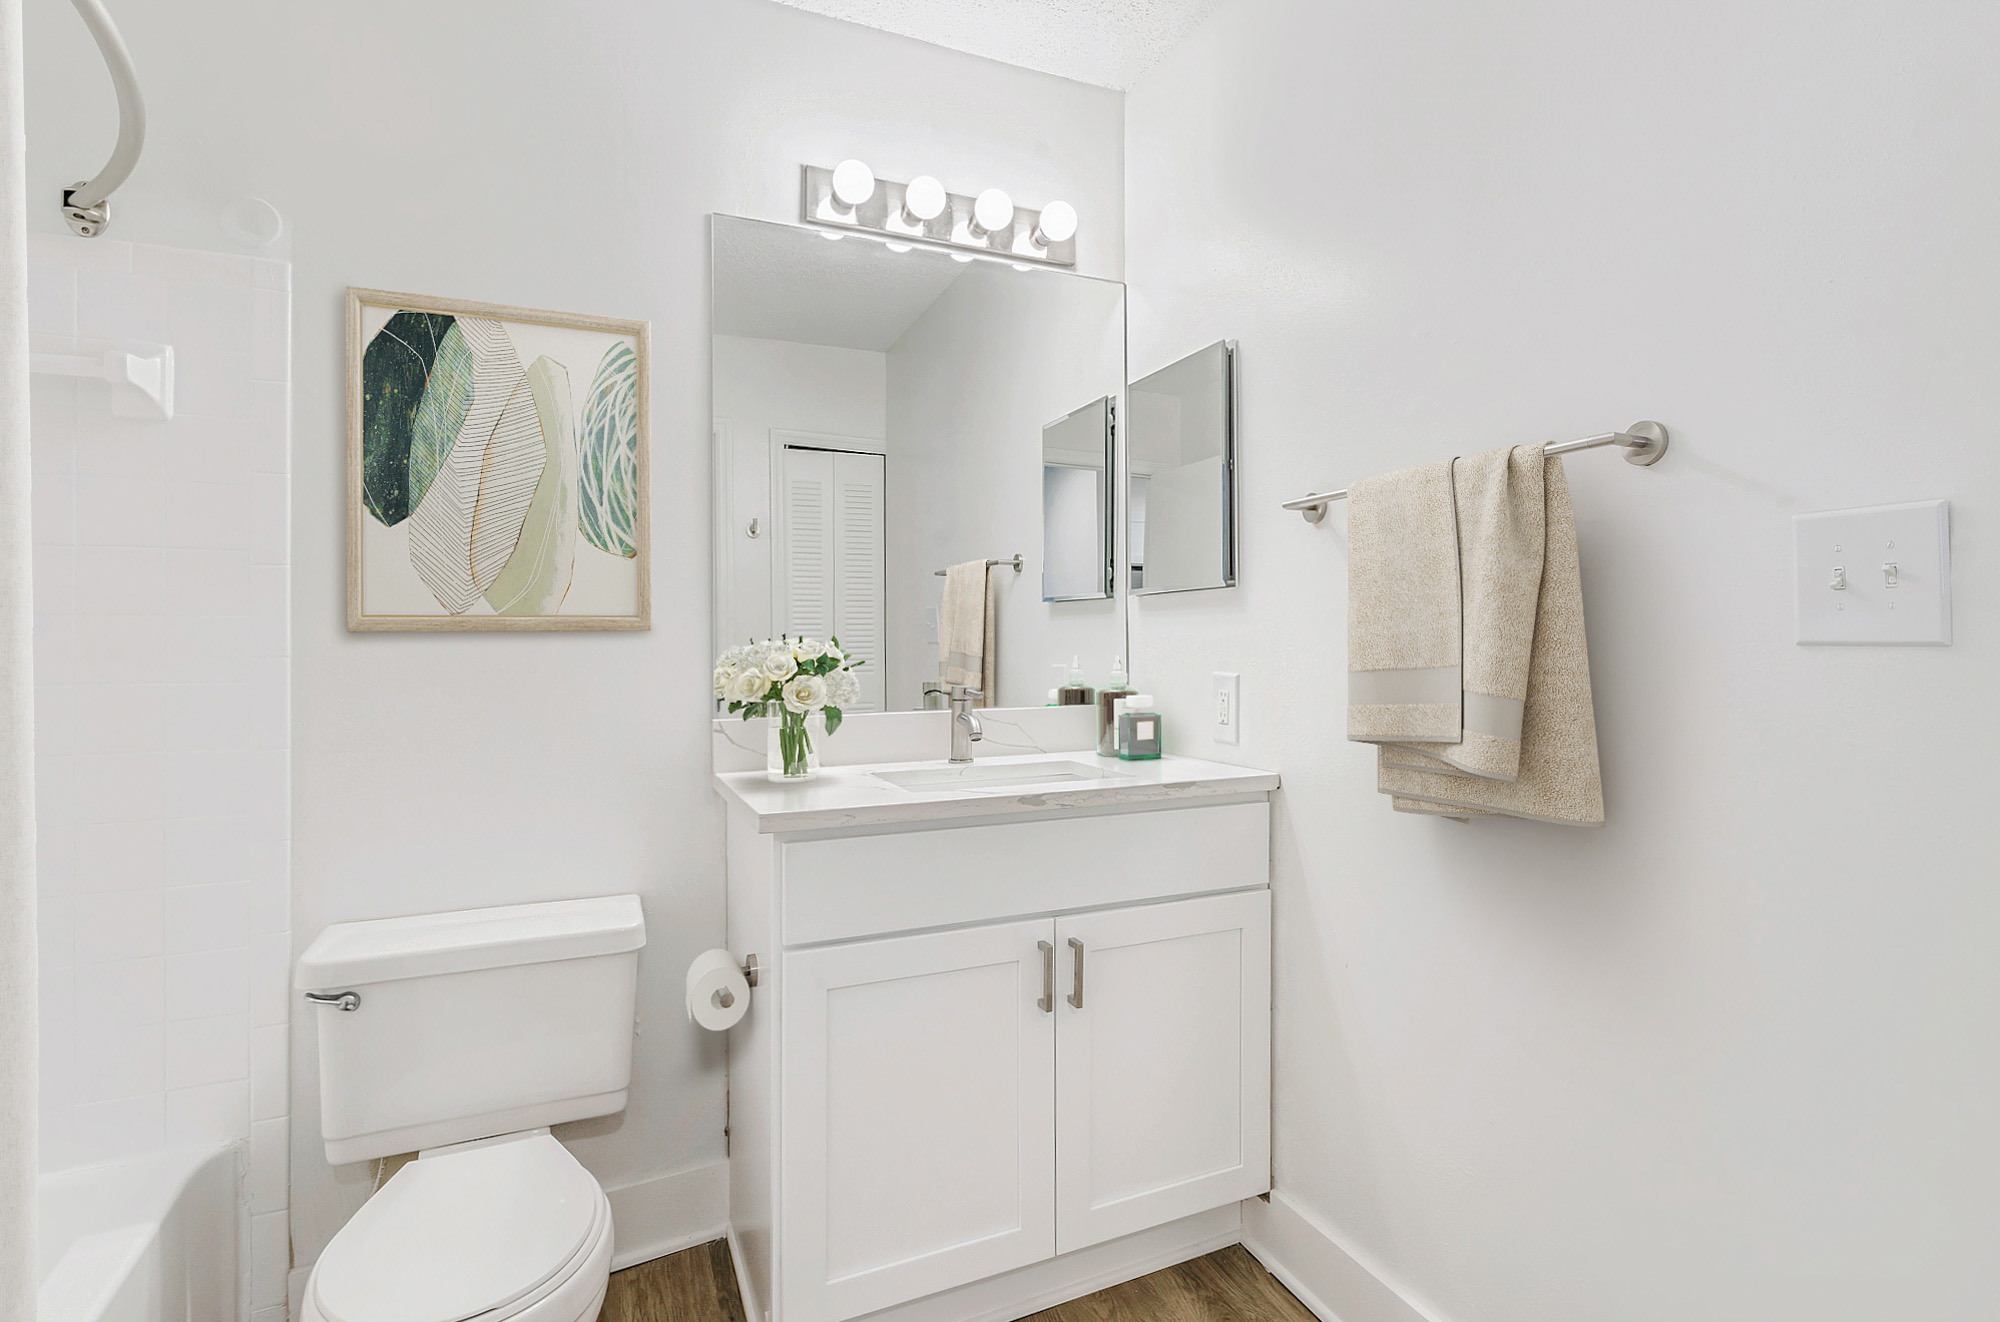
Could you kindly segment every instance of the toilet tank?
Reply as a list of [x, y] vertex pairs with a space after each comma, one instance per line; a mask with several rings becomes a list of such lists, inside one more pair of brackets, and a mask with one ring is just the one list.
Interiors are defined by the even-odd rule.
[[316, 1003], [322, 1139], [329, 1162], [340, 1164], [618, 1112], [626, 1105], [633, 1037], [637, 960], [646, 937], [639, 898], [626, 895], [337, 924], [322, 931], [297, 961], [295, 988], [304, 993], [336, 997], [352, 992], [354, 1009]]

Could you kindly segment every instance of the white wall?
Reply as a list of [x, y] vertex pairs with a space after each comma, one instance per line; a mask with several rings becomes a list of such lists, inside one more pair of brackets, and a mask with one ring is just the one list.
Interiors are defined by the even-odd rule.
[[288, 422], [290, 271], [283, 261], [36, 233], [29, 240], [30, 339], [34, 352], [95, 357], [120, 341], [166, 342], [175, 349], [175, 417], [170, 421], [114, 417], [104, 383], [40, 374], [32, 378], [38, 824], [40, 839], [41, 1168], [93, 1165], [166, 1147], [250, 1139], [252, 1310], [284, 1304], [286, 1263], [289, 969]]
[[[688, 1027], [678, 1001], [686, 962], [722, 937], [721, 812], [708, 784], [709, 594], [707, 214], [721, 211], [784, 221], [796, 214], [799, 164], [864, 155], [885, 178], [932, 172], [957, 191], [998, 184], [1024, 200], [1071, 197], [1084, 217], [1082, 268], [1114, 279], [1122, 274], [1122, 104], [1119, 96], [752, 0], [693, 0], [551, 9], [547, 4], [362, 0], [330, 6], [216, 0], [198, 7], [126, 4], [119, 17], [145, 85], [152, 120], [146, 158], [115, 204], [115, 235], [217, 247], [216, 209], [241, 192], [267, 196], [290, 221], [296, 315], [294, 924], [300, 942], [336, 920], [628, 890], [646, 897], [651, 943], [643, 961], [640, 1037], [631, 1105], [623, 1117], [569, 1130], [573, 1149], [608, 1185], [623, 1186], [722, 1159], [723, 1044]], [[654, 630], [643, 635], [352, 636], [343, 630], [342, 287], [348, 283], [652, 320]], [[32, 0], [29, 194], [36, 204], [100, 162], [113, 118], [97, 58], [62, 0]], [[314, 1051], [307, 1031], [295, 1051], [294, 1255], [304, 1267], [369, 1191], [366, 1167], [328, 1168], [317, 1141]], [[51, 205], [33, 213], [43, 229], [59, 225]], [[714, 1229], [703, 1207], [685, 1229]]]
[[[775, 533], [772, 474], [775, 455], [774, 429], [877, 442], [877, 450], [886, 435], [886, 358], [880, 352], [735, 336], [713, 338], [713, 409], [721, 446], [729, 453], [728, 523], [718, 531], [717, 555], [725, 558], [718, 572], [718, 648], [777, 633], [772, 616]], [[759, 537], [747, 535], [751, 519], [758, 519]]]
[[[1154, 365], [1227, 335], [1242, 339], [1243, 588], [1138, 601], [1135, 683], [1161, 697], [1173, 749], [1279, 768], [1286, 778], [1277, 843], [1277, 1178], [1282, 1196], [1455, 1322], [1596, 1322], [1601, 1319], [1987, 1317], [2000, 1290], [1992, 1091], [2000, 1080], [1992, 820], [2000, 568], [1992, 533], [2000, 482], [1991, 399], [2000, 302], [2000, 8], [1940, 3], [1400, 5], [1237, 0], [1131, 93], [1127, 115], [1134, 362]], [[1343, 742], [1344, 514], [1315, 529], [1276, 505], [1300, 492], [1456, 452], [1597, 433], [1649, 416], [1673, 429], [1673, 451], [1652, 471], [1599, 452], [1571, 459], [1609, 821], [1601, 831], [1399, 818], [1373, 792], [1369, 751]], [[1957, 643], [1949, 649], [1803, 649], [1792, 644], [1790, 516], [1803, 511], [1927, 497], [1953, 500]], [[1243, 745], [1212, 746], [1200, 724], [1213, 669], [1243, 671]], [[1411, 1316], [1328, 1298], [1347, 1317]]]
[[999, 693], [988, 705], [1039, 706], [1062, 677], [1051, 667], [1080, 657], [1088, 684], [1097, 688], [1125, 644], [1121, 600], [1042, 601], [1042, 427], [1108, 394], [1122, 405], [1124, 370], [1123, 292], [1118, 286], [992, 264], [971, 266], [907, 330], [888, 353], [891, 508], [888, 551], [892, 710], [921, 707], [921, 683], [937, 677], [937, 644], [923, 616], [941, 602], [943, 581], [934, 571], [971, 559], [1023, 557], [1023, 572], [998, 567]]

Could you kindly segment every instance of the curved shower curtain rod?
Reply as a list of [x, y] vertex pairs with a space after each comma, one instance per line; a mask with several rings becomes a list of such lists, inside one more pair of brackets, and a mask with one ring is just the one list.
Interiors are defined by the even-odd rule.
[[71, 0], [98, 45], [116, 92], [120, 122], [117, 140], [110, 159], [95, 177], [63, 190], [63, 211], [70, 228], [81, 237], [97, 237], [109, 223], [108, 198], [124, 183], [137, 163], [145, 138], [146, 114], [134, 66], [117, 27], [100, 0]]

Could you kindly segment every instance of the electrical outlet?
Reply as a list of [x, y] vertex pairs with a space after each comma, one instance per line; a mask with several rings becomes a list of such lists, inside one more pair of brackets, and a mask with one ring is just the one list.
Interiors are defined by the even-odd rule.
[[1213, 676], [1212, 737], [1217, 743], [1240, 744], [1240, 674], [1233, 672], [1215, 672]]

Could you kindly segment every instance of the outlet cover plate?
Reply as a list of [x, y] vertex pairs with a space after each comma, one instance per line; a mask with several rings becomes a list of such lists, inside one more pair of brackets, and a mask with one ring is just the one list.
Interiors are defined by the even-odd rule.
[[1951, 639], [1949, 528], [1948, 501], [1934, 500], [1795, 516], [1795, 585], [1798, 644], [1871, 645], [1949, 645]]
[[1213, 672], [1212, 719], [1212, 737], [1216, 743], [1240, 744], [1241, 713], [1240, 708], [1240, 674], [1233, 672]]

